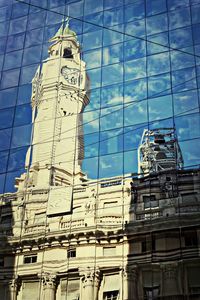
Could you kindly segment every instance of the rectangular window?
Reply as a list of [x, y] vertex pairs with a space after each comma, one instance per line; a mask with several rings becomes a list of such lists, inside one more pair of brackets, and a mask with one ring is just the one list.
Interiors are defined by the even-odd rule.
[[115, 290], [117, 291], [113, 291], [105, 292], [103, 294], [103, 300], [116, 300], [120, 298], [118, 298], [119, 292], [120, 291]]
[[75, 258], [76, 256], [76, 250], [74, 247], [73, 249], [69, 249], [67, 252], [67, 258]]
[[37, 261], [37, 254], [33, 254], [35, 255], [30, 255], [24, 256], [24, 264], [29, 264], [38, 262]]
[[4, 267], [4, 257], [0, 257], [0, 267]]
[[197, 233], [195, 230], [189, 230], [191, 231], [186, 231], [183, 233], [185, 241], [185, 247], [189, 247], [198, 246], [198, 242]]
[[155, 195], [146, 195], [144, 196], [143, 197], [144, 206], [145, 210], [147, 208], [157, 207], [159, 206], [158, 199], [157, 201]]
[[150, 288], [145, 287], [144, 290], [144, 298], [145, 300], [158, 299], [159, 293], [159, 287], [148, 287]]

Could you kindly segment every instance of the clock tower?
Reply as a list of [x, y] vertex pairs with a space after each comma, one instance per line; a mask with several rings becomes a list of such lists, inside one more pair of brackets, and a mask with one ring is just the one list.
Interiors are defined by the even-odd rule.
[[63, 186], [68, 187], [79, 182], [85, 175], [81, 170], [81, 166], [84, 154], [82, 119], [82, 113], [85, 107], [89, 102], [89, 98], [88, 94], [89, 88], [89, 80], [86, 73], [86, 64], [80, 59], [80, 46], [75, 33], [69, 29], [68, 20], [66, 25], [62, 24], [55, 36], [50, 39], [49, 56], [37, 70], [32, 82], [32, 96], [31, 100], [33, 113], [32, 112], [33, 120], [32, 141], [26, 156], [26, 164], [27, 172], [19, 178], [16, 178], [16, 187], [20, 190], [27, 188], [38, 188], [59, 187]]

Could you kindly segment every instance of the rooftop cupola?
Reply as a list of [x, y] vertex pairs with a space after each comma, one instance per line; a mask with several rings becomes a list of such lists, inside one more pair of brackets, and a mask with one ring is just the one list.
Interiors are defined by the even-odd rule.
[[62, 24], [55, 35], [48, 41], [54, 43], [49, 47], [48, 51], [50, 56], [50, 58], [54, 58], [61, 57], [68, 59], [75, 59], [75, 60], [80, 57], [76, 55], [80, 53], [80, 47], [79, 42], [78, 42], [76, 33], [69, 28], [69, 19], [68, 17], [66, 21], [63, 20]]

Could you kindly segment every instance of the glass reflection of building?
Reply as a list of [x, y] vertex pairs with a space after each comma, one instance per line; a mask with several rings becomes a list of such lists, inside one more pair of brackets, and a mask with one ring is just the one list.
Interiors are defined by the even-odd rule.
[[[1, 248], [0, 273], [8, 272], [2, 279], [0, 291], [3, 299], [18, 299], [41, 298], [53, 299], [56, 294], [63, 299], [83, 299], [89, 293], [91, 299], [181, 299], [199, 299], [200, 293], [198, 248], [199, 242], [199, 164], [200, 130], [199, 107], [200, 1], [196, 0], [117, 0], [42, 0], [7, 1], [0, 0], [0, 66], [1, 70], [0, 101], [0, 191], [2, 204], [1, 219], [1, 236], [7, 246], [15, 242], [14, 236], [21, 232], [15, 251], [18, 259], [14, 260], [8, 247], [8, 256]], [[27, 151], [33, 143], [33, 124], [31, 104], [32, 80], [39, 66], [48, 56], [49, 39], [53, 37], [60, 28], [64, 16], [70, 15], [70, 28], [74, 31], [81, 46], [82, 60], [86, 63], [87, 73], [90, 80], [90, 102], [81, 113], [83, 129], [73, 132], [79, 142], [73, 149], [83, 156], [82, 172], [82, 183], [73, 180], [72, 189], [76, 205], [73, 209], [74, 214], [67, 220], [66, 214], [47, 217], [45, 211], [40, 209], [32, 214], [34, 207], [25, 208], [24, 204], [30, 196], [34, 200], [34, 192], [15, 194], [15, 180], [32, 169], [30, 152], [30, 165], [25, 166]], [[184, 165], [183, 170], [175, 169], [138, 178], [138, 149], [144, 130], [155, 130], [159, 128], [173, 128], [182, 153]], [[62, 269], [61, 262], [56, 265], [54, 256], [44, 254], [57, 243], [57, 248], [64, 246], [67, 262]], [[74, 155], [68, 163], [72, 166], [79, 165], [78, 155]], [[91, 254], [90, 260], [81, 249], [81, 242]], [[40, 274], [37, 278], [33, 267], [40, 263]], [[67, 149], [63, 149], [59, 154], [63, 162]], [[11, 209], [12, 204], [20, 195], [21, 201]], [[26, 274], [26, 265], [31, 266], [32, 274]], [[61, 233], [68, 235], [68, 243], [61, 237]], [[63, 56], [69, 60], [71, 54], [66, 51]], [[85, 197], [89, 199], [83, 207], [81, 200]], [[22, 221], [15, 220], [15, 214], [22, 216]], [[64, 179], [57, 171], [58, 183]], [[61, 229], [57, 239], [51, 236]], [[48, 262], [52, 259], [56, 266], [56, 270]], [[42, 238], [50, 247], [43, 248]], [[95, 288], [86, 290], [88, 282]], [[4, 287], [12, 280], [10, 290]], [[37, 201], [46, 201], [44, 194]], [[78, 266], [85, 258], [88, 263]], [[107, 259], [107, 264], [103, 265], [101, 260]], [[91, 243], [96, 238], [99, 245]], [[81, 293], [79, 287], [79, 278], [81, 278]], [[129, 237], [130, 229], [135, 233]], [[38, 288], [42, 294], [36, 295]], [[32, 233], [35, 239], [30, 242]], [[42, 139], [35, 142], [43, 144]], [[64, 109], [61, 119], [65, 117]]]

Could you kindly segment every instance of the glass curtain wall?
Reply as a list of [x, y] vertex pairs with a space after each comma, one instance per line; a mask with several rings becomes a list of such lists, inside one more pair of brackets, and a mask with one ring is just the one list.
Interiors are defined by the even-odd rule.
[[199, 21], [200, 3], [196, 0], [189, 1], [165, 0], [138, 1], [124, 0], [117, 1], [109, 0], [84, 0], [78, 1], [52, 0], [8, 1], [0, 0], [0, 35], [1, 39], [0, 52], [1, 84], [0, 103], [0, 193], [14, 191], [14, 178], [20, 175], [24, 170], [25, 155], [31, 140], [31, 81], [39, 64], [47, 57], [48, 41], [57, 31], [64, 16], [70, 15], [70, 28], [76, 32], [82, 48], [82, 57], [87, 65], [87, 70], [90, 80], [90, 103], [86, 108], [83, 114], [84, 134], [84, 156], [83, 169], [91, 179], [102, 178], [130, 173], [137, 173], [137, 150], [144, 128], [149, 129], [163, 127], [176, 128], [176, 133], [183, 155], [185, 168], [198, 167], [199, 161], [200, 132], [199, 113], [199, 71], [200, 57]]

